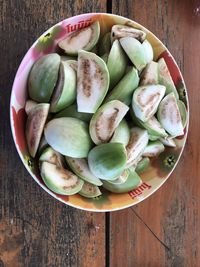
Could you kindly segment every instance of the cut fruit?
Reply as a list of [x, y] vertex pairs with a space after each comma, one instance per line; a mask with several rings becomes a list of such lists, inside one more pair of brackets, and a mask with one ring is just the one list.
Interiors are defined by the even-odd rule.
[[122, 174], [116, 179], [112, 181], [107, 180], [109, 181], [106, 182], [113, 184], [117, 184], [117, 185], [125, 183], [129, 175], [129, 171], [128, 170], [124, 170]]
[[84, 183], [84, 184], [82, 188], [79, 192], [80, 195], [87, 198], [94, 198], [99, 196], [102, 195], [102, 194], [99, 188], [97, 188], [99, 187], [92, 184], [85, 182]]
[[97, 43], [99, 38], [100, 32], [100, 26], [98, 21], [95, 22], [89, 26], [72, 33], [69, 35], [64, 39], [58, 43], [59, 47], [64, 50], [66, 54], [71, 55], [77, 55], [79, 50], [83, 50], [90, 51]]
[[178, 107], [180, 112], [182, 122], [183, 128], [185, 128], [187, 123], [188, 118], [187, 114], [187, 110], [185, 105], [183, 101], [179, 100], [177, 100]]
[[133, 28], [133, 27], [122, 25], [115, 25], [112, 27], [111, 36], [111, 37], [113, 41], [117, 39], [119, 39], [125, 37], [131, 37], [135, 38], [141, 42], [143, 42], [144, 41], [146, 37], [146, 33], [141, 30]]
[[110, 87], [108, 88], [112, 89], [120, 80], [123, 76], [125, 72], [128, 60], [128, 59], [120, 44], [118, 40], [115, 40], [112, 45], [110, 52], [108, 56], [107, 63], [107, 67], [109, 72], [110, 78]]
[[175, 94], [176, 99], [179, 99], [179, 96], [173, 81], [168, 68], [166, 63], [164, 59], [165, 58], [160, 58], [158, 61], [159, 80], [159, 84], [161, 84], [165, 86], [166, 88], [166, 95], [172, 92]]
[[103, 181], [103, 187], [109, 191], [115, 193], [126, 193], [134, 189], [142, 183], [142, 181], [138, 174], [134, 171], [133, 170], [129, 170], [128, 169], [129, 173], [127, 180], [124, 183], [120, 184], [111, 184], [111, 183], [107, 181]]
[[106, 98], [106, 102], [117, 99], [123, 102], [128, 105], [131, 103], [133, 91], [138, 87], [139, 81], [138, 71], [133, 67], [131, 67], [131, 68], [128, 72], [115, 87]]
[[101, 104], [108, 90], [109, 84], [109, 73], [106, 65], [104, 61], [99, 57], [96, 54], [84, 51], [79, 51], [78, 56], [78, 64], [77, 79], [78, 83], [77, 84], [77, 104], [79, 112], [91, 113], [95, 113], [98, 108]]
[[31, 99], [36, 101], [45, 103], [49, 102], [53, 92], [55, 86], [57, 81], [60, 63], [60, 57], [57, 53], [53, 53], [41, 57], [40, 59], [35, 62], [30, 72], [28, 79], [28, 87], [29, 95]]
[[29, 114], [27, 120], [26, 125], [26, 129], [25, 133], [28, 147], [29, 152], [32, 157], [35, 157], [40, 141], [45, 123], [48, 115], [49, 107], [51, 105], [44, 103], [46, 104], [39, 104], [32, 109]]
[[41, 175], [43, 180], [48, 188], [54, 192], [58, 194], [65, 195], [72, 195], [78, 193], [81, 189], [84, 183], [84, 182], [71, 172], [70, 171], [63, 168], [61, 168], [53, 164], [44, 161], [41, 165]]
[[66, 118], [62, 117], [62, 118], [53, 119], [47, 124], [44, 131], [46, 140], [51, 147], [63, 155], [72, 157], [77, 158], [82, 158], [87, 157], [88, 153], [92, 146], [92, 142], [89, 135], [88, 130], [88, 125], [84, 122], [80, 120], [75, 118], [67, 117]]
[[27, 115], [30, 113], [30, 112], [38, 103], [32, 100], [27, 100], [25, 106], [25, 111]]
[[160, 137], [167, 137], [168, 135], [159, 122], [154, 115], [148, 121], [144, 122], [137, 118], [135, 115], [133, 110], [131, 110], [130, 115], [131, 113], [131, 117], [136, 125], [143, 128], [147, 130], [149, 135], [151, 135], [151, 138], [153, 138], [153, 137], [158, 139]]
[[125, 147], [128, 143], [130, 138], [130, 130], [127, 123], [125, 119], [123, 119], [119, 124], [117, 128], [116, 128], [112, 137], [110, 141], [112, 143], [122, 143]]
[[67, 61], [65, 62], [61, 62], [60, 67], [59, 75], [57, 84], [52, 97], [50, 109], [51, 112], [57, 112], [70, 105], [75, 101], [76, 97], [76, 74], [73, 68], [71, 68]]
[[171, 147], [176, 147], [176, 144], [174, 140], [173, 141], [173, 137], [169, 137], [165, 138], [161, 138], [159, 139], [163, 145]]
[[91, 137], [94, 143], [97, 144], [109, 142], [115, 130], [118, 126], [121, 121], [128, 111], [129, 109], [130, 108], [123, 103], [117, 100], [113, 100], [101, 106], [93, 116], [90, 122], [89, 130], [90, 134]]
[[143, 50], [144, 48], [146, 58], [146, 62], [149, 63], [152, 61], [154, 56], [153, 49], [149, 41], [147, 40], [145, 40], [142, 44]]
[[107, 32], [102, 38], [99, 42], [99, 55], [102, 56], [105, 54], [109, 54], [111, 47], [111, 33], [109, 32]]
[[146, 158], [143, 158], [139, 161], [135, 170], [138, 174], [142, 173], [147, 170], [150, 164], [150, 159], [148, 157], [144, 157]]
[[153, 157], [157, 156], [164, 151], [165, 148], [163, 144], [159, 141], [150, 141], [144, 150], [144, 151], [142, 155], [142, 156], [147, 157]]
[[75, 104], [72, 105], [64, 109], [55, 115], [54, 118], [66, 117], [70, 117], [79, 119], [86, 122], [89, 122], [92, 117], [92, 114], [86, 113], [82, 113], [77, 111], [77, 105]]
[[142, 129], [138, 127], [133, 127], [131, 130], [131, 134], [129, 142], [127, 146], [126, 145], [127, 155], [127, 162], [126, 167], [133, 165], [134, 161], [138, 162], [138, 159], [142, 154], [144, 150], [148, 143], [148, 135], [147, 131]]
[[120, 43], [122, 47], [128, 56], [129, 58], [138, 70], [140, 71], [145, 67], [148, 62], [147, 61], [146, 52], [144, 48], [140, 42], [136, 39], [131, 37], [125, 37], [120, 39]]
[[63, 167], [65, 166], [64, 161], [64, 159], [62, 155], [54, 150], [50, 147], [47, 147], [42, 153], [39, 159], [39, 161], [43, 161], [51, 163], [57, 166], [62, 168]]
[[92, 174], [90, 170], [86, 159], [77, 159], [69, 157], [65, 157], [66, 160], [69, 166], [76, 175], [81, 178], [85, 181], [98, 186], [101, 186], [102, 184], [101, 180], [97, 178], [97, 177]]
[[123, 145], [124, 144], [116, 143], [109, 143], [105, 144], [102, 144], [95, 147], [90, 151], [88, 157], [88, 161], [89, 167], [92, 173], [97, 177], [104, 180], [114, 180], [121, 175], [124, 170], [126, 163], [127, 156], [126, 155], [126, 151]]
[[139, 87], [134, 91], [133, 96], [132, 103], [132, 107], [136, 117], [142, 121], [145, 122], [149, 120], [156, 112], [159, 104], [163, 97], [165, 93], [165, 87], [161, 85], [146, 85], [148, 86], [143, 86]]
[[140, 79], [140, 86], [149, 85], [154, 85], [158, 84], [158, 63], [153, 61], [149, 63], [148, 63], [144, 70], [142, 72]]
[[183, 128], [180, 111], [179, 110], [176, 98], [174, 94], [175, 93], [171, 93], [164, 97], [159, 106], [157, 115], [158, 119], [163, 127], [168, 133], [174, 137], [179, 136], [184, 134]]

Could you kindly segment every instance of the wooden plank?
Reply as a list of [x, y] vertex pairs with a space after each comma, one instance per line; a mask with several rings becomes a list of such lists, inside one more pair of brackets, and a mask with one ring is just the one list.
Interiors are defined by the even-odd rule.
[[106, 12], [106, 1], [63, 1], [65, 0], [57, 1], [38, 0], [26, 1], [4, 1], [0, 0], [0, 63], [0, 108], [1, 112], [0, 119], [0, 207], [0, 266], [16, 267], [19, 266], [79, 266], [105, 266], [105, 215], [101, 214], [86, 212], [77, 210], [64, 205], [55, 200], [42, 190], [33, 180], [22, 165], [13, 143], [9, 123], [9, 101], [12, 84], [17, 68], [22, 58], [27, 50], [36, 38], [45, 30], [57, 22], [67, 17], [86, 12], [99, 11]]
[[[199, 29], [200, 17], [200, 8], [199, 1], [146, 1], [142, 0], [138, 1], [121, 1], [113, 0], [113, 12], [130, 18], [142, 24], [155, 33], [167, 46], [174, 56], [182, 70], [185, 79], [189, 94], [190, 106], [190, 125], [188, 141], [181, 160], [172, 176], [162, 187], [159, 191], [133, 209], [112, 213], [110, 220], [110, 266], [178, 266], [199, 266], [200, 258], [200, 245], [199, 241], [200, 235], [200, 189], [198, 180], [200, 168], [199, 136], [200, 128], [199, 116], [200, 112], [200, 96], [199, 91], [200, 77], [198, 71], [200, 64], [200, 49], [199, 45], [200, 39]], [[153, 232], [164, 244], [164, 245], [151, 233]], [[134, 213], [135, 211], [141, 218], [140, 220]]]

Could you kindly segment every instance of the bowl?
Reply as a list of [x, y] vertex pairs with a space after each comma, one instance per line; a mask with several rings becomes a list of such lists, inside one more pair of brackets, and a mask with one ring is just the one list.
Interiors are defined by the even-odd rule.
[[30, 70], [34, 62], [43, 55], [56, 51], [58, 41], [72, 32], [87, 26], [97, 19], [100, 23], [101, 29], [101, 34], [108, 31], [113, 24], [126, 24], [142, 30], [147, 33], [147, 39], [152, 44], [154, 51], [154, 61], [162, 57], [164, 58], [168, 67], [173, 80], [179, 94], [180, 99], [184, 101], [188, 112], [189, 112], [187, 92], [185, 84], [181, 73], [174, 59], [168, 50], [158, 38], [150, 31], [141, 25], [131, 20], [124, 17], [111, 14], [101, 13], [88, 13], [68, 18], [56, 24], [39, 37], [30, 48], [24, 57], [17, 71], [13, 85], [10, 103], [10, 119], [12, 132], [15, 145], [19, 155], [25, 167], [34, 180], [47, 192], [53, 197], [62, 202], [70, 206], [84, 210], [101, 212], [119, 210], [135, 205], [142, 201], [158, 190], [169, 177], [177, 164], [183, 151], [187, 136], [188, 128], [188, 122], [185, 128], [183, 136], [176, 138], [176, 148], [166, 147], [165, 151], [151, 161], [149, 168], [141, 175], [142, 180], [142, 184], [137, 188], [128, 193], [119, 194], [115, 194], [105, 191], [102, 196], [92, 199], [87, 199], [77, 194], [72, 196], [64, 196], [56, 194], [47, 188], [40, 176], [37, 161], [31, 158], [27, 149], [25, 137], [25, 125], [26, 121], [25, 104], [27, 97], [27, 78]]

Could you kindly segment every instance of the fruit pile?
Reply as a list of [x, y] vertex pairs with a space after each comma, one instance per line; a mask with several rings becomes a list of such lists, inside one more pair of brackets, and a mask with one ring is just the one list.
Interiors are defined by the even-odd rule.
[[138, 29], [123, 25], [114, 25], [110, 31], [100, 38], [100, 26], [98, 20], [91, 25], [72, 33], [58, 43], [59, 48], [64, 57], [56, 53], [45, 55], [35, 62], [28, 77], [28, 91], [30, 99], [26, 103], [25, 109], [27, 114], [26, 136], [29, 152], [32, 157], [39, 156], [39, 165], [42, 178], [49, 189], [58, 194], [69, 195], [78, 193], [83, 196], [91, 198], [101, 195], [100, 186], [114, 193], [124, 193], [136, 188], [141, 182], [139, 175], [149, 166], [150, 158], [156, 156], [163, 152], [166, 146], [176, 147], [174, 138], [183, 134], [187, 119], [187, 112], [184, 104], [180, 99], [164, 59], [160, 58], [157, 62], [153, 61], [153, 49], [146, 37], [146, 33]]

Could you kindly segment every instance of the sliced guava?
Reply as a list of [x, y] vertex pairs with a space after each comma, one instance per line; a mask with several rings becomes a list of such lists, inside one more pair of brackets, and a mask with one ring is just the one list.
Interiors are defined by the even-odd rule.
[[78, 54], [78, 60], [77, 83], [77, 104], [79, 112], [91, 113], [95, 113], [98, 108], [101, 104], [108, 90], [109, 86], [109, 73], [106, 65], [104, 61], [94, 53], [88, 52], [81, 50]]
[[133, 170], [129, 170], [129, 174], [127, 179], [124, 183], [118, 184], [111, 183], [107, 181], [103, 181], [103, 187], [109, 191], [115, 193], [126, 193], [134, 189], [142, 183], [140, 176], [134, 171]]
[[187, 110], [185, 105], [183, 101], [179, 100], [177, 100], [178, 107], [180, 112], [181, 118], [182, 120], [183, 128], [185, 128], [187, 123], [188, 117]]
[[165, 61], [164, 58], [160, 58], [158, 61], [158, 62], [159, 84], [161, 84], [165, 86], [166, 88], [166, 95], [172, 92], [175, 94], [176, 99], [179, 99], [179, 97], [178, 93], [171, 76], [169, 70]]
[[120, 81], [108, 95], [105, 100], [106, 102], [109, 101], [117, 99], [123, 102], [128, 105], [131, 103], [133, 91], [138, 87], [139, 81], [138, 71], [133, 67], [132, 66], [129, 70]]
[[117, 39], [119, 39], [125, 37], [131, 37], [135, 38], [141, 42], [143, 42], [144, 41], [146, 37], [146, 33], [141, 30], [137, 29], [134, 28], [129, 26], [123, 25], [115, 25], [112, 27], [111, 34], [111, 38], [113, 41]]
[[148, 63], [144, 70], [142, 72], [140, 78], [140, 86], [149, 85], [153, 85], [158, 84], [158, 64], [157, 62], [151, 61], [152, 62]]
[[100, 26], [98, 21], [96, 21], [89, 26], [81, 29], [72, 33], [58, 43], [59, 47], [64, 50], [66, 54], [71, 55], [77, 55], [79, 50], [83, 50], [90, 51], [97, 43], [99, 38], [100, 32]]
[[144, 50], [146, 58], [146, 62], [149, 63], [153, 60], [154, 55], [152, 46], [148, 40], [145, 40], [142, 44], [142, 46]]
[[148, 143], [149, 138], [148, 135], [147, 130], [142, 129], [138, 127], [134, 127], [131, 129], [131, 133], [128, 145], [126, 146], [127, 156], [127, 160], [126, 167], [128, 167], [134, 164], [135, 161], [138, 162], [138, 159], [142, 154], [144, 150]]
[[87, 123], [75, 118], [67, 117], [60, 118], [54, 119], [47, 124], [44, 130], [46, 142], [54, 149], [63, 155], [72, 157], [77, 158], [82, 158], [87, 157], [88, 153], [92, 146], [92, 142], [88, 131], [88, 127]]
[[121, 121], [128, 111], [129, 107], [120, 101], [118, 100], [115, 100], [108, 102], [101, 106], [93, 116], [90, 122], [89, 130], [90, 134], [91, 137], [94, 143], [97, 144], [109, 142], [115, 130], [118, 126]]
[[174, 137], [179, 136], [184, 134], [184, 130], [183, 126], [180, 112], [178, 106], [176, 98], [174, 94], [175, 93], [171, 93], [167, 95], [166, 95], [162, 101], [161, 102], [159, 106], [157, 115], [158, 119], [163, 127], [170, 135]]
[[60, 67], [59, 75], [57, 84], [54, 91], [51, 101], [50, 111], [53, 112], [58, 112], [66, 107], [70, 105], [75, 101], [76, 97], [76, 74], [73, 68], [71, 68], [67, 61], [65, 62], [61, 62]]
[[97, 177], [104, 180], [114, 180], [121, 175], [124, 170], [126, 163], [127, 158], [126, 151], [123, 144], [119, 143], [109, 143], [105, 144], [101, 144], [95, 147], [89, 152], [88, 157], [88, 161], [89, 167], [92, 173]]
[[154, 115], [148, 121], [144, 122], [139, 119], [135, 116], [135, 114], [133, 110], [131, 110], [131, 117], [136, 125], [147, 130], [149, 135], [151, 135], [152, 139], [153, 137], [157, 138], [162, 137], [167, 137], [168, 135], [164, 129]]
[[147, 157], [152, 157], [157, 156], [164, 151], [165, 148], [163, 144], [159, 141], [150, 141], [144, 150], [142, 156]]
[[109, 181], [110, 180], [106, 181], [112, 184], [118, 184], [118, 185], [123, 183], [126, 182], [127, 179], [129, 175], [129, 171], [127, 169], [123, 171], [123, 172], [117, 179]]
[[72, 195], [78, 193], [81, 189], [84, 183], [81, 179], [80, 179], [74, 174], [68, 170], [57, 166], [54, 164], [47, 162], [43, 161], [41, 165], [41, 175], [44, 182], [49, 189], [58, 194], [65, 195]]
[[102, 184], [101, 180], [99, 179], [94, 175], [91, 172], [88, 165], [87, 159], [83, 158], [84, 159], [77, 159], [69, 157], [65, 157], [66, 160], [68, 164], [72, 170], [77, 176], [81, 178], [85, 181], [98, 186], [101, 186]]
[[35, 62], [29, 74], [28, 81], [28, 89], [29, 95], [31, 99], [37, 102], [41, 102], [45, 103], [49, 102], [53, 92], [55, 86], [57, 81], [60, 63], [60, 57], [57, 53], [53, 53], [51, 54], [45, 55], [43, 56]]
[[87, 198], [94, 198], [99, 196], [102, 195], [102, 194], [98, 186], [96, 186], [93, 184], [87, 183], [89, 182], [84, 182], [84, 185], [83, 185], [81, 190], [79, 192], [80, 195]]
[[164, 97], [165, 91], [165, 87], [161, 85], [145, 85], [147, 86], [143, 86], [139, 87], [134, 91], [132, 101], [132, 107], [136, 117], [142, 121], [145, 122], [149, 120], [156, 112], [159, 104], [163, 97]]
[[44, 161], [54, 164], [59, 167], [63, 167], [65, 166], [64, 161], [64, 157], [59, 153], [52, 148], [50, 147], [48, 147], [44, 149], [39, 158], [39, 161]]
[[117, 128], [116, 128], [112, 137], [110, 141], [111, 142], [118, 143], [122, 143], [125, 147], [128, 143], [130, 138], [130, 130], [128, 124], [124, 118], [119, 124]]
[[28, 117], [26, 123], [26, 128], [25, 132], [28, 148], [29, 152], [32, 157], [35, 157], [37, 151], [39, 146], [40, 141], [43, 131], [44, 127], [48, 114], [50, 105], [46, 103], [42, 104], [39, 104], [37, 105], [29, 112]]
[[118, 40], [115, 40], [113, 43], [108, 56], [107, 63], [107, 67], [109, 72], [110, 80], [110, 84], [109, 88], [112, 89], [120, 80], [123, 76], [125, 72], [128, 60], [128, 59]]
[[122, 47], [131, 61], [140, 72], [146, 65], [148, 63], [145, 49], [142, 45], [137, 39], [130, 37], [125, 37], [120, 39], [120, 43]]

